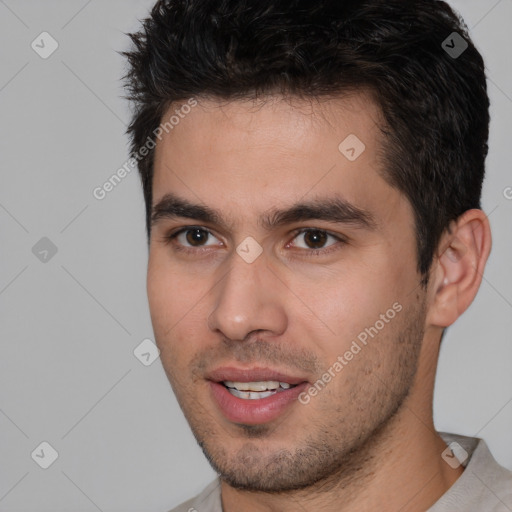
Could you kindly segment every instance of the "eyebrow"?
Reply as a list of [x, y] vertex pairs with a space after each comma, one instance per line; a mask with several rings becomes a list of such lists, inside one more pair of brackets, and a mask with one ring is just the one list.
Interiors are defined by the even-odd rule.
[[[264, 229], [268, 231], [296, 222], [319, 220], [345, 224], [372, 231], [377, 229], [377, 223], [373, 214], [352, 204], [339, 196], [319, 198], [309, 201], [296, 203], [285, 209], [272, 209], [258, 219], [258, 224]], [[223, 218], [221, 213], [207, 206], [193, 203], [168, 192], [158, 203], [153, 206], [151, 216], [151, 226], [163, 219], [173, 220], [179, 218], [191, 219], [219, 226], [226, 230], [230, 229], [229, 223]]]

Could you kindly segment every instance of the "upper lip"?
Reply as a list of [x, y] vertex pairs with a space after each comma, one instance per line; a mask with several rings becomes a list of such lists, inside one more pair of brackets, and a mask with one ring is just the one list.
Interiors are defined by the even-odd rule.
[[221, 367], [209, 372], [206, 376], [207, 379], [217, 382], [229, 381], [238, 382], [249, 382], [272, 381], [285, 382], [293, 385], [308, 381], [307, 379], [296, 376], [292, 376], [281, 371], [268, 368], [262, 368], [258, 367], [252, 368]]

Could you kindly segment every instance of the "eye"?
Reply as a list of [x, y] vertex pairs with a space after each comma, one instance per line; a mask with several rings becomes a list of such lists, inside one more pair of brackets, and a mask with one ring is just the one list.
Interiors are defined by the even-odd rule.
[[[293, 244], [294, 246], [312, 251], [314, 254], [319, 253], [331, 252], [322, 250], [334, 246], [338, 242], [346, 242], [342, 237], [330, 233], [326, 231], [315, 228], [308, 228], [297, 231], [296, 230], [294, 239], [301, 238], [304, 242], [304, 246]], [[325, 245], [329, 238], [335, 240], [330, 245]]]
[[[290, 241], [285, 247], [295, 247], [301, 249], [305, 256], [313, 256], [322, 255], [338, 249], [340, 244], [348, 243], [346, 239], [339, 235], [335, 235], [324, 230], [313, 228], [305, 228], [295, 231], [293, 240], [302, 237], [303, 244], [292, 244]], [[216, 245], [206, 243], [211, 238], [215, 239], [222, 245], [224, 244], [216, 238], [209, 230], [199, 226], [187, 226], [165, 236], [164, 243], [172, 243], [174, 250], [192, 254], [196, 254], [207, 251], [209, 246]], [[326, 245], [330, 237], [333, 243]]]
[[204, 245], [211, 237], [215, 238], [210, 231], [200, 227], [192, 226], [188, 226], [166, 236], [167, 241], [172, 242], [176, 250], [182, 250], [186, 252], [191, 252], [195, 249], [200, 249], [208, 245]]

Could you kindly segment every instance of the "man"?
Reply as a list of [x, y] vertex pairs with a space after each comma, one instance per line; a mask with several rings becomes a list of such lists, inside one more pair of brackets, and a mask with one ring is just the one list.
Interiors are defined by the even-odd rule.
[[219, 512], [308, 511], [512, 511], [512, 473], [496, 463], [483, 440], [435, 431], [431, 402], [442, 333], [468, 308], [477, 293], [491, 246], [490, 224], [480, 206], [489, 121], [484, 65], [463, 24], [445, 2], [426, 0], [287, 0], [172, 0], [158, 2], [140, 32], [131, 35], [135, 48], [125, 53], [131, 65], [125, 80], [136, 110], [129, 131], [145, 194], [149, 248], [147, 288], [152, 322], [164, 369], [196, 439], [219, 477], [197, 497], [173, 510], [177, 511]]

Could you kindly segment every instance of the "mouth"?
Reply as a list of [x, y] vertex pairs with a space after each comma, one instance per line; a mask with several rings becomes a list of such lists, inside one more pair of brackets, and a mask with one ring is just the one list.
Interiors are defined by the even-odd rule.
[[296, 386], [286, 382], [272, 381], [240, 382], [224, 381], [222, 383], [232, 395], [238, 398], [246, 400], [258, 400], [263, 399], [292, 388]]
[[304, 378], [287, 375], [281, 372], [263, 368], [243, 369], [230, 367], [217, 369], [206, 376], [210, 386], [212, 400], [224, 418], [233, 423], [248, 425], [256, 425], [270, 422], [276, 419], [293, 406], [301, 392], [309, 385]]

